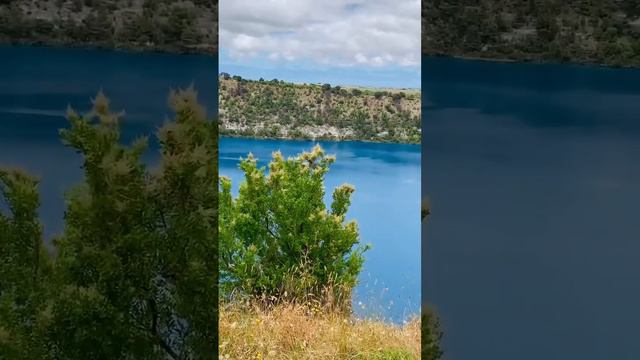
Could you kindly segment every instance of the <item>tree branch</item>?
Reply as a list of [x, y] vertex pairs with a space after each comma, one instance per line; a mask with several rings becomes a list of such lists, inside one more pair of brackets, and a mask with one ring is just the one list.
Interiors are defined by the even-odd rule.
[[158, 324], [158, 315], [155, 300], [150, 298], [149, 303], [149, 307], [151, 311], [152, 315], [152, 322], [150, 330], [152, 334], [157, 341], [160, 346], [172, 359], [177, 360], [179, 355], [172, 349], [170, 345], [165, 342], [158, 332], [157, 326]]

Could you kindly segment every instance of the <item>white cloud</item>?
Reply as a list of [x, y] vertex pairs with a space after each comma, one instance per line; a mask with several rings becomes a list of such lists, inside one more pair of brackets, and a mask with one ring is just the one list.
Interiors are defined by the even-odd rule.
[[420, 1], [415, 0], [260, 0], [222, 0], [219, 5], [220, 17], [220, 45], [231, 57], [241, 59], [259, 56], [278, 61], [310, 60], [337, 66], [372, 66], [399, 65], [405, 67], [418, 67], [420, 63], [420, 15]]

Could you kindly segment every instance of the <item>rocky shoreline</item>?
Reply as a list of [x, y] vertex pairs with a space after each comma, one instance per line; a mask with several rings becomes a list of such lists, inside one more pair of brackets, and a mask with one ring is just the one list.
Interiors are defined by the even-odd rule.
[[640, 65], [630, 64], [615, 64], [601, 63], [594, 60], [579, 59], [565, 60], [537, 58], [524, 57], [519, 59], [495, 57], [490, 56], [472, 55], [450, 55], [450, 54], [423, 52], [423, 56], [438, 58], [447, 58], [474, 61], [479, 61], [499, 63], [511, 63], [534, 64], [545, 64], [568, 65], [590, 66], [617, 69], [640, 69]]
[[99, 42], [91, 42], [87, 43], [59, 40], [24, 40], [8, 39], [0, 36], [0, 45], [11, 46], [35, 46], [57, 48], [63, 48], [94, 49], [120, 51], [139, 53], [162, 53], [171, 54], [194, 55], [209, 55], [213, 56], [217, 55], [217, 47], [212, 45], [204, 45], [191, 47], [183, 46], [161, 46], [120, 43], [114, 44]]

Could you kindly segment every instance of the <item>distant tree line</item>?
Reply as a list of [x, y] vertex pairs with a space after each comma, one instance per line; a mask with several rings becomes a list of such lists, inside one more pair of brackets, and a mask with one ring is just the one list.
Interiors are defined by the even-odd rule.
[[288, 83], [278, 79], [257, 81], [244, 79], [240, 76], [220, 73], [219, 97], [221, 133], [225, 135], [254, 137], [277, 138], [359, 140], [387, 142], [420, 143], [421, 134], [420, 93], [400, 90], [382, 90], [359, 88], [348, 89], [340, 86]]
[[423, 31], [422, 35], [423, 51], [427, 54], [509, 59], [518, 60], [538, 60], [595, 63], [625, 66], [640, 66], [640, 2], [636, 0], [575, 0], [571, 1], [553, 0], [422, 0]]
[[0, 5], [0, 41], [19, 43], [35, 43], [85, 45], [173, 51], [187, 51], [202, 52], [209, 51], [217, 46], [217, 2], [210, 0], [197, 0], [186, 2], [177, 2], [169, 0], [144, 0], [140, 2], [129, 0], [83, 0], [63, 1], [57, 0], [30, 2], [11, 0], [1, 0]]

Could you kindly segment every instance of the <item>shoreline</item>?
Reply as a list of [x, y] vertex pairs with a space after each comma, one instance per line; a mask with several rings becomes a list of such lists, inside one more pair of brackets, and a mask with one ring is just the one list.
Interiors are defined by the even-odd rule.
[[487, 56], [488, 57], [467, 55], [455, 55], [439, 53], [422, 52], [422, 56], [434, 58], [445, 58], [462, 60], [477, 61], [496, 63], [523, 64], [550, 65], [567, 65], [591, 67], [614, 69], [623, 69], [640, 70], [640, 65], [619, 65], [602, 63], [586, 60], [571, 60], [567, 61], [559, 60], [550, 60], [526, 58], [518, 59], [503, 58]]
[[305, 138], [289, 138], [267, 137], [263, 137], [247, 136], [231, 134], [224, 134], [220, 132], [219, 137], [220, 138], [241, 139], [258, 140], [290, 141], [307, 142], [322, 142], [343, 143], [347, 142], [358, 143], [377, 144], [396, 145], [405, 145], [420, 146], [422, 142], [403, 142], [383, 141], [379, 141], [360, 139], [345, 139], [343, 140], [337, 139], [315, 138], [317, 139]]
[[218, 51], [216, 46], [201, 45], [193, 48], [178, 46], [173, 47], [145, 46], [138, 46], [131, 44], [87, 43], [81, 43], [70, 41], [32, 40], [16, 40], [0, 38], [0, 46], [16, 46], [49, 48], [60, 49], [75, 49], [98, 50], [133, 53], [154, 53], [161, 54], [217, 56]]

